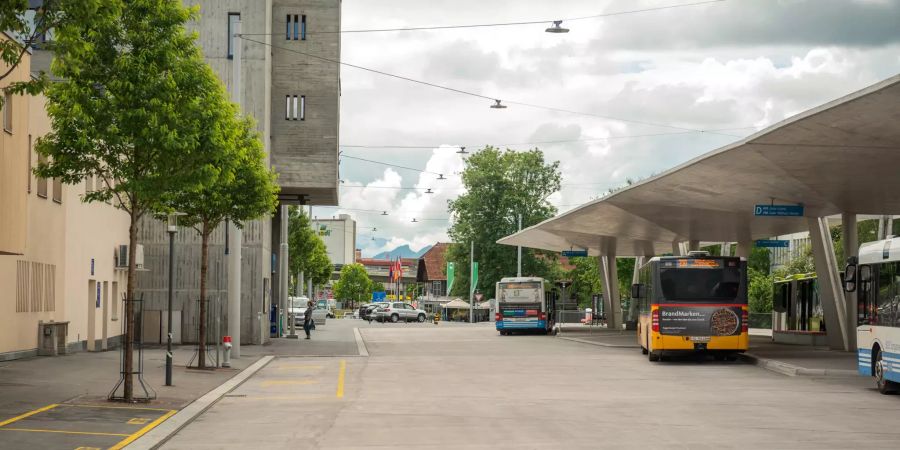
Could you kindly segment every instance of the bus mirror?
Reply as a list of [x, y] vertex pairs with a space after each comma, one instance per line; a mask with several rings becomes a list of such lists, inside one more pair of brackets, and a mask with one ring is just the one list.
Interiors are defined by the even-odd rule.
[[642, 284], [633, 284], [631, 287], [631, 298], [635, 298], [635, 299], [643, 297], [642, 292]]
[[843, 280], [844, 288], [845, 292], [853, 292], [856, 290], [857, 272], [857, 262], [856, 258], [852, 257], [848, 258], [848, 262], [845, 267]]

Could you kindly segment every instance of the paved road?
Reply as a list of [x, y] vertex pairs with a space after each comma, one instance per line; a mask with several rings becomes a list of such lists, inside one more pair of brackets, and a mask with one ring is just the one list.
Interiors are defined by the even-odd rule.
[[850, 448], [896, 448], [900, 438], [896, 422], [900, 414], [900, 397], [879, 396], [863, 378], [833, 378], [787, 377], [747, 364], [683, 361], [652, 364], [635, 349], [596, 346], [544, 336], [500, 336], [488, 326], [418, 325], [394, 324], [361, 328], [370, 357], [300, 357], [278, 358], [170, 440], [163, 449], [240, 448], [459, 448], [482, 449], [511, 448]]

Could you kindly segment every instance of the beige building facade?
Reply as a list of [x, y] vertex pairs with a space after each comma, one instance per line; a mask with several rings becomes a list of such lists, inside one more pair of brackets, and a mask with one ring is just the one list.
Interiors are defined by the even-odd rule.
[[[39, 162], [33, 146], [50, 128], [44, 97], [10, 95], [4, 105], [3, 116], [13, 118], [0, 133], [0, 241], [0, 361], [37, 355], [40, 322], [67, 322], [66, 344], [69, 351], [102, 350], [115, 346], [121, 334], [119, 315], [121, 304], [118, 292], [124, 285], [124, 272], [115, 268], [115, 249], [118, 244], [127, 242], [127, 215], [107, 204], [84, 204], [80, 199], [89, 185], [87, 180], [77, 185], [65, 185], [58, 181], [37, 178], [30, 170]], [[28, 80], [32, 56], [28, 52], [12, 76], [0, 82], [0, 90], [11, 82]]]

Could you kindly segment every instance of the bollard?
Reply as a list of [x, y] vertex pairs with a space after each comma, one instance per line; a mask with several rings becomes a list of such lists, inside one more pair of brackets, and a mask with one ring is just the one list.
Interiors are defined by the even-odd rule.
[[232, 347], [232, 341], [231, 336], [223, 336], [224, 355], [223, 358], [222, 367], [229, 368], [231, 367], [230, 362], [231, 353]]

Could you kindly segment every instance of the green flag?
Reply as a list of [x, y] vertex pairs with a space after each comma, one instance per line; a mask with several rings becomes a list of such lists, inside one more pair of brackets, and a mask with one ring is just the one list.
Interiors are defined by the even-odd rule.
[[449, 296], [454, 283], [455, 277], [455, 262], [447, 262], [447, 289], [446, 294]]
[[478, 283], [478, 262], [473, 262], [472, 271], [472, 282], [470, 288], [471, 294], [474, 294], [475, 291]]

